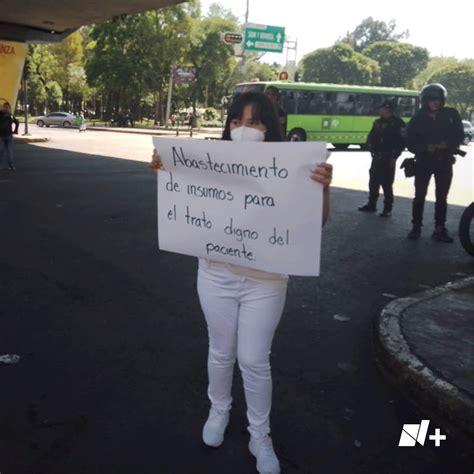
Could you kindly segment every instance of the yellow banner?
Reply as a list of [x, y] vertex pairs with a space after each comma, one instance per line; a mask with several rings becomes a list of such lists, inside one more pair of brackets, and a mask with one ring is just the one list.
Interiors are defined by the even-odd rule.
[[5, 102], [9, 102], [11, 106], [12, 112], [15, 110], [16, 101], [21, 82], [23, 67], [27, 51], [27, 45], [23, 43], [9, 42], [0, 40], [0, 106]]

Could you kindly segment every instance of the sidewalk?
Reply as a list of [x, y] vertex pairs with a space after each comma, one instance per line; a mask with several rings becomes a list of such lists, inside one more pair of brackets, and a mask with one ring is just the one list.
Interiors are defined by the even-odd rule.
[[119, 127], [93, 126], [88, 125], [87, 130], [137, 134], [160, 136], [167, 136], [174, 137], [178, 136], [183, 137], [187, 137], [204, 138], [202, 137], [219, 138], [222, 136], [222, 128], [196, 128], [192, 129], [185, 127], [177, 129], [175, 128], [162, 128], [164, 127], [155, 128]]
[[[185, 128], [176, 129], [156, 128], [115, 127], [114, 127], [87, 126], [87, 131], [99, 131], [148, 135], [156, 136], [183, 137], [188, 137], [210, 139], [220, 139], [222, 135], [222, 128], [197, 128], [193, 129]], [[43, 142], [47, 142], [49, 138], [35, 134], [29, 134], [27, 135], [14, 135], [14, 142], [18, 144], [23, 144]]]
[[474, 277], [469, 277], [462, 280], [416, 294], [411, 297], [398, 299], [387, 305], [376, 320], [375, 329], [375, 346], [377, 363], [382, 372], [413, 402], [428, 416], [443, 423], [443, 427], [455, 434], [468, 439], [474, 436]]
[[46, 142], [49, 140], [46, 137], [34, 134], [29, 134], [27, 135], [15, 135], [13, 136], [15, 145], [16, 144], [22, 144], [35, 143]]

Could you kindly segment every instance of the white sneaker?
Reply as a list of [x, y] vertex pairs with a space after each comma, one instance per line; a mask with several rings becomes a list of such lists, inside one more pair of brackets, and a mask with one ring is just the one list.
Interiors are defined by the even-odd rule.
[[252, 436], [249, 443], [249, 451], [257, 458], [257, 471], [261, 474], [280, 474], [280, 465], [273, 448], [271, 437], [267, 436], [256, 441]]
[[205, 444], [211, 447], [216, 447], [220, 446], [223, 442], [224, 438], [224, 434], [229, 421], [229, 411], [219, 410], [212, 408], [211, 407], [208, 418], [203, 428], [202, 436]]

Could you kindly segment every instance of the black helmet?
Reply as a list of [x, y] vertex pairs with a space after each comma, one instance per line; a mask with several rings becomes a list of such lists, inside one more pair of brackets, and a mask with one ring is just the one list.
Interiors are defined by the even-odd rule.
[[421, 95], [421, 99], [422, 105], [425, 105], [428, 100], [440, 100], [444, 104], [447, 97], [447, 92], [446, 88], [442, 85], [438, 83], [434, 83], [426, 85], [422, 88]]
[[392, 112], [393, 113], [396, 111], [397, 107], [397, 105], [395, 101], [391, 100], [386, 100], [381, 104], [380, 108], [384, 110], [388, 110]]

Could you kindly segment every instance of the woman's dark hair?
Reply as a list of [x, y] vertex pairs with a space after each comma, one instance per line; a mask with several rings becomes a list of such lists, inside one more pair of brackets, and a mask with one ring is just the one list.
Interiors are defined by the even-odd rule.
[[223, 133], [222, 140], [231, 140], [230, 129], [231, 121], [235, 119], [241, 119], [244, 108], [249, 104], [252, 108], [253, 119], [261, 122], [266, 127], [265, 138], [267, 142], [283, 141], [284, 139], [277, 109], [275, 105], [265, 94], [257, 92], [247, 92], [236, 95], [229, 109], [225, 126]]

